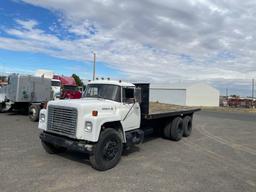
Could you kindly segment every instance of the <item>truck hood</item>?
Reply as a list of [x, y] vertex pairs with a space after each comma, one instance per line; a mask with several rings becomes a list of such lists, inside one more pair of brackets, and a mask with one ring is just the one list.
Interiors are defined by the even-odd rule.
[[89, 113], [91, 113], [92, 110], [96, 110], [100, 113], [99, 114], [109, 113], [113, 113], [116, 109], [116, 108], [119, 103], [114, 101], [98, 98], [83, 98], [81, 99], [72, 99], [49, 101], [48, 106], [50, 105], [68, 107], [73, 107], [84, 113], [84, 114], [88, 112]]

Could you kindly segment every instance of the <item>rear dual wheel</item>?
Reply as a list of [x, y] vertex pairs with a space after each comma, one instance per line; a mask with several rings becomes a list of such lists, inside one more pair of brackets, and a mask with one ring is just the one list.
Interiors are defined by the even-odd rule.
[[192, 131], [192, 120], [191, 116], [185, 116], [183, 119], [183, 127], [184, 131], [183, 136], [186, 137], [190, 136]]
[[165, 138], [170, 139], [175, 141], [179, 141], [182, 138], [184, 131], [182, 118], [178, 117], [175, 118], [167, 124], [165, 128], [164, 129], [164, 134]]
[[184, 137], [188, 137], [191, 133], [192, 129], [192, 119], [190, 116], [186, 116], [182, 119], [181, 117], [177, 117], [167, 123], [167, 125], [165, 126], [163, 131], [164, 135], [165, 138], [170, 139], [174, 141], [178, 141], [182, 139], [183, 135]]

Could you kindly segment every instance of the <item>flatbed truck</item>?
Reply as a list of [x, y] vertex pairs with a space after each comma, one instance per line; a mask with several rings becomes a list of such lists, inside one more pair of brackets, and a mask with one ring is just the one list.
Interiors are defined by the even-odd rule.
[[63, 152], [68, 149], [75, 150], [88, 153], [92, 167], [103, 172], [116, 166], [120, 160], [123, 150], [132, 146], [143, 142], [144, 137], [155, 132], [167, 139], [178, 141], [185, 137], [191, 136], [192, 126], [193, 113], [201, 109], [158, 103], [149, 103], [149, 84], [145, 83], [136, 83], [134, 84], [120, 81], [104, 80], [96, 80], [89, 83], [83, 98], [75, 100], [66, 100], [50, 101], [46, 109], [40, 110], [39, 129], [41, 129], [40, 138], [45, 151], [51, 154]]

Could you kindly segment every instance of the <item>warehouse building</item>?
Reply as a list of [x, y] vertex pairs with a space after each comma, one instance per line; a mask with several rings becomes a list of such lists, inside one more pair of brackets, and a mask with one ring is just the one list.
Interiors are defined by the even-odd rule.
[[218, 90], [207, 84], [203, 83], [198, 83], [194, 84], [172, 84], [168, 85], [168, 84], [164, 85], [154, 84], [150, 85], [150, 101], [156, 101], [164, 103], [180, 105], [191, 106], [219, 106], [219, 98], [220, 94]]

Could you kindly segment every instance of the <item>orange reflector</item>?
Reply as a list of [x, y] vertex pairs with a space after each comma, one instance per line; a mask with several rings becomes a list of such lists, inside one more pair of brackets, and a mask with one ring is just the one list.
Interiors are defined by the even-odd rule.
[[98, 111], [92, 111], [92, 116], [97, 116], [98, 115]]

